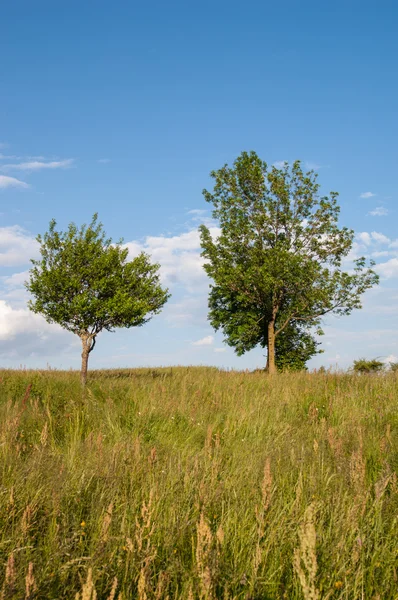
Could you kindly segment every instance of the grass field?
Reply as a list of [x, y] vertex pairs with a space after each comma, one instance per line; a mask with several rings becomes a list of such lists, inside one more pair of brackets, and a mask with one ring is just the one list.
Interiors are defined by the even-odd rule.
[[222, 372], [211, 368], [171, 368], [166, 369], [92, 372], [83, 398], [77, 373], [20, 371], [0, 371], [0, 438], [1, 468], [0, 509], [0, 598], [61, 599], [226, 599], [398, 599], [398, 375], [375, 376], [288, 374], [270, 378], [261, 373]]

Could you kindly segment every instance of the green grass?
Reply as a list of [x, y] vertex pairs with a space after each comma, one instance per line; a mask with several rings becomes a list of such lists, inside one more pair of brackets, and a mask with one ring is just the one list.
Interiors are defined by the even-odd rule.
[[398, 379], [395, 374], [380, 376], [286, 374], [271, 379], [263, 374], [224, 372], [208, 368], [171, 368], [91, 372], [86, 397], [82, 396], [77, 373], [20, 371], [0, 371], [0, 598], [75, 599], [223, 599], [398, 599]]

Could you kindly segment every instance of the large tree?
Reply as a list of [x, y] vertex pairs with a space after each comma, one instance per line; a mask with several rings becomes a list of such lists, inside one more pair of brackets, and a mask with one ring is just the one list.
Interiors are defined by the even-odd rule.
[[159, 312], [169, 297], [168, 290], [161, 287], [158, 273], [159, 265], [150, 263], [150, 257], [143, 253], [128, 262], [128, 250], [122, 246], [122, 242], [114, 243], [106, 237], [102, 226], [95, 213], [89, 226], [84, 225], [79, 228], [72, 222], [65, 233], [56, 230], [56, 220], [51, 220], [48, 232], [36, 238], [40, 245], [41, 259], [31, 261], [33, 265], [26, 287], [33, 296], [29, 303], [29, 307], [33, 312], [42, 314], [49, 323], [56, 323], [80, 337], [82, 344], [81, 381], [84, 386], [87, 379], [88, 358], [95, 345], [98, 334], [103, 330], [112, 331], [116, 328], [140, 326], [149, 321], [151, 317]]
[[[321, 333], [321, 318], [327, 314], [348, 315], [353, 309], [361, 307], [361, 295], [379, 280], [364, 258], [357, 259], [349, 272], [342, 270], [342, 262], [352, 248], [354, 232], [338, 225], [339, 209], [336, 192], [332, 192], [327, 196], [320, 196], [317, 176], [313, 171], [303, 172], [300, 161], [291, 164], [285, 163], [282, 168], [270, 167], [253, 152], [243, 152], [230, 167], [226, 166], [210, 174], [215, 181], [213, 192], [203, 190], [205, 200], [213, 205], [213, 218], [219, 222], [220, 235], [214, 240], [205, 224], [200, 227], [202, 255], [206, 260], [204, 267], [212, 282], [209, 300], [209, 319], [215, 329], [223, 329], [227, 342], [240, 354], [258, 345], [267, 348], [267, 367], [270, 374], [277, 370], [275, 355], [279, 337], [289, 340], [289, 332], [299, 340], [312, 338], [308, 330], [309, 326]], [[311, 356], [311, 344], [307, 348]]]

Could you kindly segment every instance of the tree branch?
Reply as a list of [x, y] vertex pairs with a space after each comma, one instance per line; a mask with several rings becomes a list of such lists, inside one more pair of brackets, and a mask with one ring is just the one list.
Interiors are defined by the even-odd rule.
[[92, 341], [91, 345], [89, 349], [89, 353], [91, 353], [95, 346], [96, 342], [96, 338], [95, 335], [92, 339]]

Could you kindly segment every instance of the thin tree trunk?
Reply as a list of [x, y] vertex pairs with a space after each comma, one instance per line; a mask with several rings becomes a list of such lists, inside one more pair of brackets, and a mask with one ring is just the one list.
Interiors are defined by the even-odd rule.
[[270, 375], [276, 374], [275, 353], [275, 322], [273, 319], [268, 325], [268, 342], [267, 365], [267, 370]]
[[88, 360], [90, 349], [90, 343], [88, 339], [84, 337], [82, 337], [82, 352], [81, 356], [82, 360], [81, 365], [81, 375], [80, 373], [81, 383], [84, 388], [85, 387], [87, 380]]

